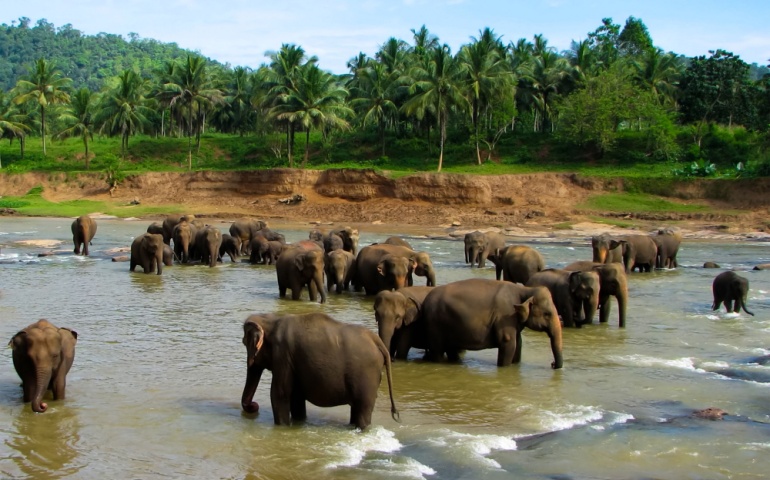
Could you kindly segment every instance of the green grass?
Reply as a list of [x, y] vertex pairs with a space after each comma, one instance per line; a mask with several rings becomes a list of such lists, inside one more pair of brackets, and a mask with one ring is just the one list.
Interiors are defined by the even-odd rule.
[[23, 215], [36, 216], [69, 217], [75, 217], [85, 214], [100, 212], [106, 215], [111, 215], [123, 218], [145, 216], [156, 214], [177, 213], [182, 213], [183, 208], [177, 205], [161, 206], [128, 205], [115, 202], [105, 202], [86, 200], [76, 200], [61, 202], [51, 202], [42, 198], [42, 187], [36, 187], [22, 197], [12, 197], [8, 196], [0, 198], [0, 208], [13, 208]]
[[709, 210], [707, 205], [677, 203], [658, 197], [646, 194], [632, 193], [610, 193], [593, 196], [582, 204], [578, 205], [579, 208], [590, 210], [613, 212], [643, 213], [660, 212], [690, 213], [695, 212], [703, 212]]
[[617, 219], [613, 218], [609, 218], [597, 216], [588, 216], [593, 222], [602, 224], [615, 226], [620, 228], [624, 228], [628, 229], [633, 228], [637, 225], [631, 221]]

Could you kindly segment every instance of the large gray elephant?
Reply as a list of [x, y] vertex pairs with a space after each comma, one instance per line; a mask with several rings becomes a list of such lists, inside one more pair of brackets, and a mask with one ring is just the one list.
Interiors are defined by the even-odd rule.
[[497, 265], [499, 252], [505, 248], [505, 238], [502, 234], [495, 232], [485, 232], [475, 231], [466, 234], [464, 238], [465, 248], [465, 262], [473, 267], [475, 265], [479, 268], [484, 268], [487, 257]]
[[84, 256], [89, 256], [89, 247], [94, 237], [97, 230], [97, 226], [96, 221], [87, 215], [82, 215], [72, 222], [71, 229], [73, 235], [74, 251], [76, 255], [80, 254], [81, 246], [83, 246], [82, 251]]
[[510, 245], [499, 250], [499, 258], [496, 264], [496, 279], [500, 281], [502, 273], [502, 279], [509, 282], [525, 284], [531, 276], [545, 268], [545, 263], [541, 254], [533, 248], [521, 245]]
[[548, 288], [552, 296], [553, 301], [565, 327], [581, 327], [580, 313], [584, 312], [586, 322], [590, 322], [598, 308], [600, 289], [600, 278], [597, 272], [568, 271], [557, 269], [546, 269], [534, 274], [525, 285], [530, 287], [541, 286]]
[[41, 319], [18, 332], [8, 343], [12, 350], [12, 358], [15, 369], [22, 381], [23, 397], [23, 402], [31, 402], [31, 407], [34, 412], [41, 413], [47, 409], [47, 404], [41, 400], [48, 389], [52, 390], [54, 400], [60, 400], [65, 398], [66, 376], [74, 362], [75, 350], [78, 334], [73, 330], [56, 327], [45, 319]]
[[355, 259], [352, 253], [339, 248], [330, 252], [326, 253], [325, 264], [325, 272], [327, 280], [327, 288], [329, 292], [334, 285], [338, 294], [341, 294], [343, 290], [347, 290], [351, 282], [353, 271], [353, 266]]
[[[594, 271], [599, 274], [600, 283], [599, 292], [599, 303], [600, 323], [608, 322], [611, 308], [610, 297], [614, 296], [617, 300], [619, 313], [619, 327], [624, 328], [626, 321], [626, 314], [628, 299], [628, 290], [626, 273], [622, 264], [614, 263], [604, 264], [587, 261], [578, 261], [566, 266], [563, 270], [572, 271], [580, 271], [587, 272]], [[584, 323], [591, 323], [593, 319], [586, 317]]]
[[715, 277], [712, 284], [713, 301], [712, 308], [715, 311], [719, 309], [723, 302], [728, 313], [734, 312], [736, 313], [740, 312], [741, 308], [749, 315], [753, 316], [755, 314], [746, 309], [746, 304], [749, 288], [749, 282], [747, 278], [739, 275], [733, 271], [725, 271]]
[[596, 263], [623, 263], [623, 252], [619, 245], [611, 246], [612, 236], [606, 233], [591, 237], [592, 250], [593, 256], [592, 261]]
[[239, 238], [241, 242], [241, 255], [250, 255], [251, 240], [256, 236], [257, 232], [267, 227], [266, 222], [252, 218], [244, 218], [233, 222], [229, 229], [229, 234], [233, 237]]
[[322, 243], [325, 253], [328, 253], [338, 249], [344, 249], [344, 242], [341, 236], [333, 232], [327, 232], [325, 233], [318, 229], [310, 230], [309, 239], [313, 241]]
[[169, 245], [163, 244], [163, 252], [162, 256], [163, 260], [163, 264], [166, 266], [172, 266], [175, 255], [173, 249]]
[[395, 245], [405, 247], [414, 250], [410, 243], [402, 238], [398, 236], [390, 236], [382, 242], [382, 244]]
[[364, 289], [367, 295], [373, 295], [382, 290], [398, 289], [407, 286], [412, 286], [413, 282], [412, 274], [426, 276], [426, 286], [436, 286], [435, 272], [430, 257], [426, 252], [416, 252], [408, 248], [395, 245], [375, 244], [363, 248], [356, 259], [353, 277], [353, 283], [357, 291]]
[[146, 232], [149, 233], [158, 234], [163, 235], [164, 233], [163, 224], [160, 222], [152, 222], [147, 228]]
[[[169, 215], [162, 223], [163, 235], [163, 239], [164, 243], [169, 244], [173, 238], [173, 230], [176, 225], [182, 221], [186, 221], [192, 223], [195, 217], [191, 214], [187, 214], [185, 215]], [[147, 233], [157, 233], [155, 232], [149, 232], [149, 228]]]
[[343, 249], [351, 252], [355, 256], [357, 255], [359, 243], [359, 231], [348, 226], [342, 228], [331, 230], [333, 231], [329, 232], [337, 235], [343, 240]]
[[218, 257], [218, 261], [223, 261], [224, 255], [228, 255], [230, 259], [233, 263], [237, 262], [240, 250], [241, 250], [240, 239], [232, 236], [228, 234], [222, 234], [222, 239], [219, 251]]
[[174, 226], [172, 233], [172, 237], [174, 248], [174, 253], [177, 259], [182, 263], [188, 263], [193, 257], [194, 250], [197, 231], [197, 227], [193, 224], [185, 220], [182, 220]]
[[677, 255], [683, 237], [681, 231], [677, 229], [667, 228], [658, 231], [652, 238], [657, 247], [656, 268], [661, 269], [665, 268], [669, 269], [673, 268], [677, 268]]
[[149, 274], [157, 271], [158, 276], [162, 274], [163, 264], [163, 254], [164, 248], [163, 235], [145, 233], [136, 237], [133, 241], [131, 246], [130, 267], [132, 273], [137, 265], [142, 267], [145, 274]]
[[243, 411], [250, 413], [257, 413], [260, 407], [253, 399], [265, 368], [273, 373], [270, 394], [275, 425], [289, 425], [293, 421], [306, 420], [306, 400], [319, 407], [350, 405], [350, 423], [363, 430], [370, 424], [382, 376], [382, 368], [385, 367], [393, 419], [398, 421], [398, 414], [393, 397], [390, 356], [382, 342], [374, 333], [362, 326], [342, 323], [323, 313], [310, 313], [301, 315], [253, 315], [247, 318], [244, 327], [243, 343], [247, 350], [247, 376], [241, 400]]
[[522, 345], [521, 331], [526, 327], [532, 330], [546, 333], [549, 337], [554, 360], [551, 367], [557, 369], [562, 367], [562, 329], [560, 320], [549, 291], [543, 287], [530, 287], [496, 280], [472, 278], [436, 287], [425, 297], [420, 315], [425, 323], [428, 346], [428, 359], [439, 360], [445, 352], [450, 360], [457, 360], [462, 350], [479, 350], [498, 347], [497, 366], [504, 366], [520, 362]]
[[307, 286], [310, 300], [315, 302], [320, 292], [320, 303], [325, 303], [327, 298], [326, 288], [323, 281], [324, 273], [324, 253], [322, 248], [310, 240], [306, 240], [288, 246], [279, 256], [276, 263], [276, 271], [280, 297], [285, 297], [287, 288], [292, 290], [292, 300], [299, 300], [303, 287]]
[[420, 309], [425, 298], [434, 287], [417, 286], [401, 288], [395, 291], [385, 290], [379, 292], [375, 298], [374, 304], [375, 318], [377, 323], [379, 336], [394, 359], [406, 359], [411, 348], [427, 348], [427, 342], [425, 333], [424, 322], [420, 321]]
[[629, 273], [637, 269], [641, 272], [649, 272], [653, 270], [655, 266], [657, 257], [657, 246], [653, 238], [647, 235], [630, 235], [611, 240], [610, 244], [611, 248], [621, 248], [626, 273]]
[[219, 229], [212, 226], [206, 226], [196, 231], [195, 242], [195, 257], [203, 264], [208, 264], [209, 267], [216, 267], [219, 255], [219, 251], [222, 240], [222, 235]]

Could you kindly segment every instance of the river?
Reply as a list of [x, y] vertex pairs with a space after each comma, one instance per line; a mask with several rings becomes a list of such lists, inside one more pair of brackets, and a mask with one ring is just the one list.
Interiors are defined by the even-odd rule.
[[[341, 320], [376, 330], [371, 299], [357, 293], [330, 294], [326, 304], [279, 299], [274, 267], [225, 262], [215, 268], [177, 265], [165, 268], [162, 276], [128, 273], [129, 264], [112, 262], [106, 250], [129, 246], [133, 237], [146, 231], [147, 221], [100, 220], [89, 258], [63, 253], [38, 258], [43, 248], [20, 245], [19, 240], [62, 239], [61, 250], [72, 251], [70, 219], [0, 218], [0, 337], [6, 343], [21, 328], [43, 317], [79, 332], [75, 363], [69, 375], [66, 401], [49, 401], [49, 411], [37, 415], [24, 403], [8, 348], [0, 365], [0, 478], [121, 478], [366, 479], [405, 478], [450, 479], [570, 478], [677, 479], [767, 478], [770, 471], [770, 365], [755, 360], [770, 353], [770, 271], [745, 271], [751, 283], [748, 306], [757, 316], [711, 311], [711, 281], [718, 271], [699, 268], [708, 259], [725, 267], [748, 269], [755, 264], [770, 262], [770, 243], [684, 242], [676, 270], [631, 275], [627, 328], [618, 329], [616, 304], [609, 323], [564, 330], [564, 369], [553, 371], [547, 335], [525, 330], [521, 365], [496, 368], [496, 351], [468, 352], [460, 364], [421, 362], [419, 350], [393, 365], [394, 392], [402, 423], [391, 420], [386, 381], [382, 384], [371, 427], [362, 433], [348, 426], [349, 407], [323, 409], [308, 405], [308, 422], [290, 427], [274, 427], [269, 397], [270, 374], [266, 371], [255, 397], [262, 409], [256, 417], [243, 414], [239, 403], [246, 375], [246, 351], [241, 341], [243, 320], [251, 313], [323, 311]], [[494, 278], [494, 268], [472, 269], [463, 263], [463, 242], [410, 237], [413, 247], [431, 253], [439, 284], [471, 277]], [[569, 241], [529, 243], [541, 251], [549, 267], [592, 257], [586, 238]], [[721, 421], [694, 419], [693, 410], [716, 406], [730, 413]], [[361, 246], [389, 236], [361, 231]], [[307, 230], [282, 230], [289, 241], [307, 238]], [[228, 224], [215, 223], [226, 233]]]

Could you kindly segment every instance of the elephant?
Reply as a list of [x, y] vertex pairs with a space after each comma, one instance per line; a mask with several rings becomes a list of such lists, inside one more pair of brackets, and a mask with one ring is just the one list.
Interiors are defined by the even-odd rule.
[[323, 280], [324, 274], [324, 254], [323, 249], [311, 241], [307, 240], [290, 245], [281, 253], [276, 262], [276, 269], [280, 298], [286, 297], [286, 289], [292, 289], [292, 300], [299, 300], [303, 286], [307, 286], [310, 300], [315, 302], [320, 292], [320, 303], [325, 303], [327, 296]]
[[97, 230], [97, 226], [96, 221], [87, 215], [82, 215], [72, 222], [71, 229], [73, 235], [74, 251], [76, 255], [80, 254], [80, 246], [83, 245], [82, 251], [84, 256], [89, 256], [89, 245], [91, 244]]
[[348, 226], [333, 230], [329, 232], [337, 235], [342, 238], [343, 242], [343, 249], [351, 252], [355, 256], [357, 255], [359, 242], [359, 231]]
[[593, 236], [591, 240], [593, 256], [592, 261], [596, 263], [623, 263], [623, 253], [621, 248], [617, 245], [611, 247], [612, 238], [608, 233], [604, 233], [597, 236]]
[[318, 229], [314, 229], [309, 232], [309, 240], [313, 241], [322, 246], [327, 254], [332, 251], [339, 249], [344, 249], [344, 243], [341, 236], [335, 233], [331, 232], [324, 233], [324, 232]]
[[[191, 223], [195, 217], [191, 213], [186, 215], [169, 215], [162, 223], [163, 233], [163, 237], [164, 243], [169, 244], [173, 237], [173, 230], [176, 225], [182, 221], [186, 221]], [[156, 233], [154, 232], [147, 232], [150, 233]]]
[[409, 242], [400, 237], [396, 236], [391, 236], [382, 242], [382, 244], [395, 245], [405, 247], [411, 249], [409, 250], [414, 250]]
[[250, 253], [249, 259], [249, 263], [254, 264], [267, 264], [267, 253], [269, 249], [269, 242], [263, 235], [257, 235], [251, 240], [251, 244], [249, 249]]
[[161, 222], [152, 222], [147, 228], [146, 233], [150, 233], [163, 235], [164, 234], [163, 225]]
[[325, 272], [327, 280], [327, 290], [331, 292], [332, 286], [336, 286], [336, 293], [341, 294], [343, 290], [347, 290], [351, 281], [355, 259], [352, 253], [339, 248], [330, 252], [326, 253], [325, 264]]
[[181, 263], [188, 263], [195, 256], [193, 252], [195, 248], [195, 243], [197, 235], [197, 227], [191, 223], [185, 220], [181, 220], [173, 229], [172, 238], [174, 246], [174, 253]]
[[264, 227], [256, 233], [262, 236], [269, 241], [277, 241], [283, 244], [286, 244], [285, 236], [282, 234], [274, 231], [266, 227]]
[[670, 268], [677, 268], [678, 265], [676, 257], [682, 240], [682, 235], [680, 231], [668, 228], [659, 230], [652, 238], [657, 247], [657, 251], [655, 268], [659, 269]]
[[600, 289], [600, 281], [599, 274], [593, 271], [589, 272], [558, 270], [560, 269], [546, 269], [534, 274], [526, 283], [527, 287], [542, 286], [548, 288], [550, 292], [557, 311], [561, 317], [565, 327], [581, 327], [580, 312], [584, 312], [586, 322], [590, 322], [598, 308]]
[[[754, 314], [746, 308], [747, 295], [749, 290], [749, 282], [747, 278], [739, 275], [733, 271], [725, 271], [715, 277], [712, 284], [713, 301], [712, 310], [715, 311], [719, 309], [723, 302], [728, 313], [734, 312], [737, 313], [742, 309], [749, 315], [754, 316]], [[735, 303], [733, 310], [733, 301]]]
[[18, 332], [8, 344], [12, 349], [12, 358], [15, 369], [22, 381], [23, 395], [23, 402], [31, 402], [31, 407], [34, 412], [39, 413], [45, 412], [48, 406], [42, 399], [48, 389], [52, 390], [54, 400], [65, 399], [66, 377], [74, 361], [75, 351], [78, 335], [74, 330], [63, 328], [58, 328], [45, 319], [41, 319]]
[[172, 266], [173, 264], [173, 260], [175, 256], [173, 249], [168, 245], [164, 244], [163, 247], [163, 252], [162, 256], [163, 260], [163, 264], [166, 266]]
[[484, 233], [479, 231], [475, 231], [466, 234], [464, 238], [465, 248], [465, 262], [473, 267], [475, 265], [479, 268], [484, 268], [487, 257], [497, 265], [499, 252], [505, 248], [505, 238], [502, 234], [495, 232], [490, 232]]
[[374, 302], [375, 317], [378, 328], [378, 334], [391, 355], [392, 359], [406, 359], [410, 348], [427, 348], [424, 324], [420, 319], [419, 313], [425, 298], [435, 287], [416, 286], [400, 288], [394, 291], [384, 290], [378, 293]]
[[480, 350], [490, 348], [498, 348], [497, 366], [501, 367], [520, 362], [522, 345], [521, 331], [526, 327], [532, 330], [546, 333], [549, 337], [554, 360], [551, 366], [555, 369], [563, 368], [562, 347], [562, 329], [560, 320], [548, 289], [544, 287], [526, 287], [522, 285], [491, 279], [471, 278], [436, 287], [424, 298], [420, 315], [425, 325], [428, 346], [427, 359], [439, 360], [445, 352], [450, 360], [458, 360], [461, 350]]
[[645, 235], [630, 235], [609, 241], [612, 249], [620, 247], [622, 254], [626, 273], [629, 273], [638, 268], [640, 272], [649, 272], [655, 267], [657, 259], [657, 245], [651, 236]]
[[369, 427], [382, 376], [382, 368], [385, 367], [391, 406], [391, 414], [395, 421], [400, 421], [393, 397], [390, 355], [377, 335], [363, 326], [342, 323], [323, 313], [309, 313], [300, 315], [251, 315], [245, 320], [243, 342], [247, 350], [247, 376], [241, 400], [242, 409], [248, 413], [258, 413], [259, 405], [253, 398], [265, 369], [272, 372], [270, 395], [274, 424], [289, 425], [293, 421], [306, 420], [306, 400], [319, 407], [350, 405], [350, 423], [361, 430]]
[[163, 235], [145, 233], [136, 237], [133, 241], [131, 246], [130, 269], [132, 273], [137, 265], [142, 267], [145, 274], [149, 274], [153, 272], [157, 271], [157, 275], [161, 275], [163, 267], [163, 254], [164, 248]]
[[208, 264], [210, 268], [216, 266], [220, 248], [222, 241], [222, 235], [218, 228], [207, 226], [202, 229], [197, 230], [195, 238], [195, 251], [196, 259], [200, 260], [202, 264]]
[[716, 263], [711, 261], [708, 261], [703, 263], [703, 268], [721, 268], [719, 264]]
[[[622, 264], [614, 263], [604, 264], [587, 261], [577, 261], [564, 267], [564, 270], [571, 271], [581, 271], [585, 272], [594, 271], [599, 274], [600, 285], [599, 288], [599, 302], [600, 322], [604, 323], [608, 321], [611, 308], [610, 296], [615, 296], [618, 304], [619, 316], [619, 327], [624, 329], [626, 321], [626, 314], [628, 299], [628, 290], [626, 274]], [[593, 318], [585, 318], [585, 323], [591, 323]]]
[[221, 243], [219, 250], [218, 257], [218, 261], [222, 261], [224, 256], [224, 255], [228, 255], [233, 263], [237, 262], [240, 250], [241, 250], [240, 239], [232, 236], [228, 234], [222, 234], [222, 238]]
[[545, 263], [541, 254], [536, 250], [530, 247], [521, 245], [512, 245], [500, 249], [498, 256], [499, 260], [496, 264], [496, 279], [501, 280], [501, 273], [503, 280], [515, 283], [526, 284], [530, 277], [545, 268]]
[[266, 222], [252, 218], [244, 218], [234, 222], [229, 229], [229, 234], [233, 237], [239, 238], [241, 242], [241, 255], [247, 255], [250, 253], [251, 241], [256, 235], [257, 232], [268, 227], [267, 226]]
[[405, 247], [394, 245], [375, 244], [363, 248], [356, 259], [352, 281], [357, 291], [364, 289], [367, 295], [374, 295], [383, 290], [397, 289], [406, 286], [413, 286], [412, 273], [427, 277], [427, 286], [435, 286], [436, 282], [434, 269], [429, 255], [424, 252], [416, 252]]

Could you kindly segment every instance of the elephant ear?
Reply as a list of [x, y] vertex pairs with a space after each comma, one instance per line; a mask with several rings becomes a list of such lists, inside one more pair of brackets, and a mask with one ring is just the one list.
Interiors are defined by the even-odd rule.
[[614, 240], [610, 240], [609, 246], [610, 245], [609, 249], [612, 250], [613, 250], [624, 243], [626, 243], [626, 242], [622, 240], [618, 240], [612, 239]]
[[304, 262], [305, 256], [303, 255], [298, 255], [294, 258], [294, 262], [296, 267], [299, 271], [301, 271], [305, 268]]
[[414, 299], [410, 298], [409, 297], [408, 302], [412, 305], [409, 305], [403, 318], [403, 325], [407, 326], [413, 323], [419, 317], [420, 311], [419, 307], [417, 303]]
[[17, 333], [11, 340], [8, 345], [14, 351], [18, 349], [23, 349], [26, 342], [26, 337], [27, 331], [23, 330]]
[[377, 271], [379, 275], [384, 276], [386, 275], [385, 270], [384, 272], [385, 263], [386, 262], [382, 261], [377, 265]]
[[569, 290], [572, 294], [579, 288], [582, 278], [582, 272], [576, 271], [570, 274], [568, 280], [568, 284]]
[[409, 262], [409, 267], [411, 270], [415, 270], [418, 266], [417, 255], [415, 254], [416, 255], [412, 255], [408, 258]]
[[534, 299], [534, 297], [530, 297], [529, 299], [525, 300], [522, 304], [514, 305], [514, 309], [516, 318], [520, 321], [525, 322], [529, 317], [530, 310]]
[[63, 327], [59, 329], [70, 333], [73, 337], [76, 341], [78, 337], [78, 333], [75, 331], [71, 329], [64, 327]]

